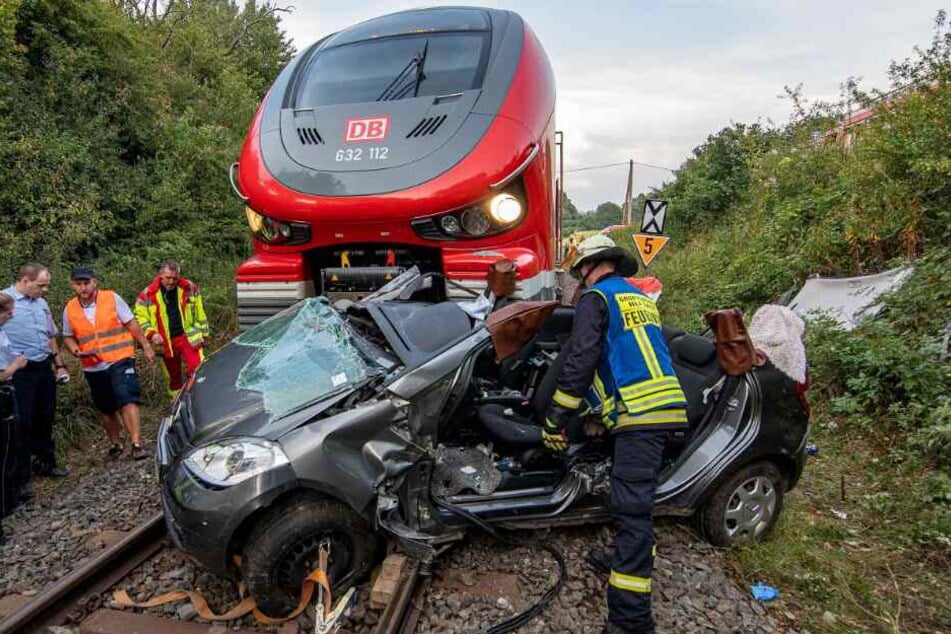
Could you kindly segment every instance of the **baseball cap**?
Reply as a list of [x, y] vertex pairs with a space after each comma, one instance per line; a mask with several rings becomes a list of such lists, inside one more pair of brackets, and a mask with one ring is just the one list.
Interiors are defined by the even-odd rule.
[[72, 269], [70, 280], [88, 280], [94, 278], [94, 273], [92, 267], [84, 266], [77, 266]]

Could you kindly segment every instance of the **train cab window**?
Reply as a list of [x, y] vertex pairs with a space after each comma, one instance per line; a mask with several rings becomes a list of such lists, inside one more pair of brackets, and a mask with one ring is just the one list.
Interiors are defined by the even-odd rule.
[[[390, 100], [450, 94], [481, 87], [489, 43], [489, 33], [476, 31], [426, 34], [381, 38], [320, 50], [305, 70], [296, 95], [296, 108]], [[418, 64], [422, 64], [422, 73], [417, 72]]]

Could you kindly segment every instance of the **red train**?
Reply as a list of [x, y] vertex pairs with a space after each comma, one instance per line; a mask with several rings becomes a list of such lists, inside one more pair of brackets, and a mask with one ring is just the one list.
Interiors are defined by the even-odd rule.
[[554, 261], [558, 246], [554, 172], [555, 88], [551, 65], [535, 34], [519, 15], [506, 10], [471, 8], [433, 8], [400, 12], [369, 20], [323, 38], [295, 58], [275, 81], [252, 122], [238, 163], [232, 166], [232, 184], [244, 200], [256, 252], [237, 269], [239, 323], [245, 328], [308, 295], [359, 296], [376, 289], [398, 272], [413, 265], [446, 275], [449, 297], [467, 297], [464, 288], [481, 289], [487, 264], [504, 256], [516, 261], [519, 272], [518, 293], [524, 298], [546, 298], [554, 296]]

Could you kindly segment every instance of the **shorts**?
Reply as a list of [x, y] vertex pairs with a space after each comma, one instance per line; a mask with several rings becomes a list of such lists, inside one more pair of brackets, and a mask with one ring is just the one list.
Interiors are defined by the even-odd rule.
[[133, 403], [137, 404], [141, 403], [141, 387], [138, 375], [135, 369], [135, 359], [127, 359], [114, 364], [107, 369], [96, 372], [85, 372], [84, 374], [91, 391], [93, 402], [99, 412], [106, 415], [113, 414], [125, 405]]

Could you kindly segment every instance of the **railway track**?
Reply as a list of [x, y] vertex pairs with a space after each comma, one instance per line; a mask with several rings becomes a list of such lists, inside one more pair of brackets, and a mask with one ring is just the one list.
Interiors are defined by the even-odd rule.
[[86, 597], [106, 591], [117, 583], [143, 562], [163, 548], [166, 530], [162, 514], [158, 513], [117, 542], [84, 562], [70, 573], [41, 592], [28, 603], [0, 622], [0, 634], [26, 633], [43, 630], [46, 626], [65, 624], [71, 615], [81, 612], [80, 602]]
[[[23, 634], [46, 631], [45, 627], [75, 624], [85, 616], [84, 604], [87, 598], [108, 591], [117, 585], [135, 569], [167, 545], [165, 524], [161, 513], [157, 513], [117, 542], [85, 561], [69, 574], [42, 591], [26, 604], [0, 622], [0, 634]], [[430, 580], [429, 574], [422, 574], [416, 565], [408, 567], [401, 578], [399, 589], [381, 615], [373, 634], [413, 634]], [[169, 618], [169, 632], [175, 632], [180, 622]]]

